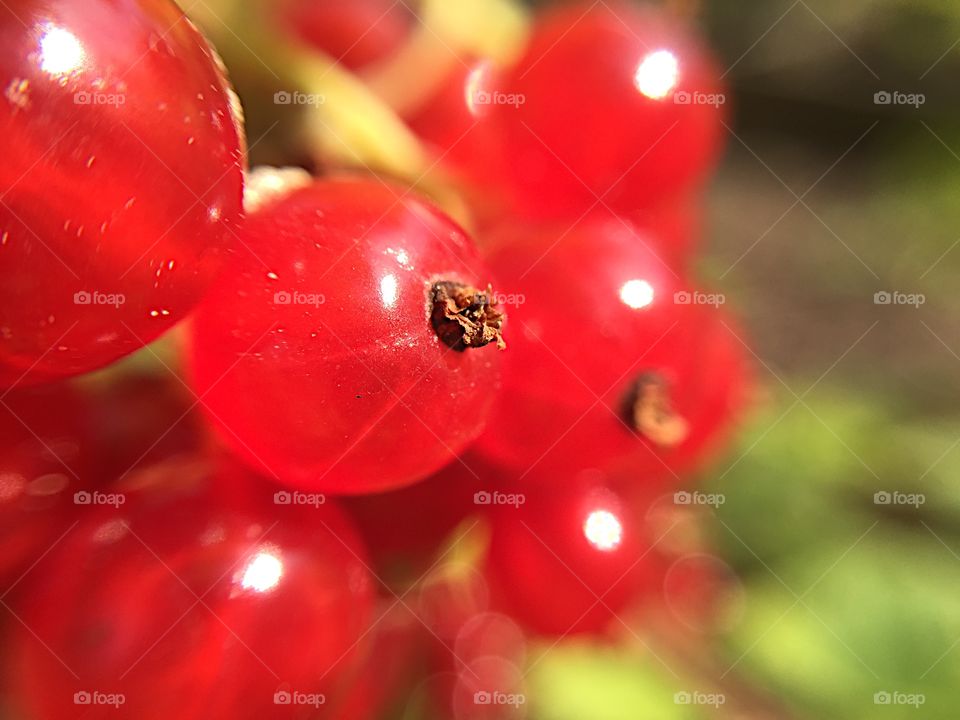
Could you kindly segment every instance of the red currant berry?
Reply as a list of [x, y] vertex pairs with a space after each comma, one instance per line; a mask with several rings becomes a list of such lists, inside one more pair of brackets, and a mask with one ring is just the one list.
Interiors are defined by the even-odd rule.
[[493, 602], [533, 632], [558, 636], [603, 630], [634, 600], [640, 590], [651, 585], [656, 576], [657, 560], [650, 549], [655, 538], [648, 537], [638, 508], [632, 507], [632, 500], [611, 488], [604, 478], [568, 477], [548, 488], [530, 488], [521, 504], [496, 506], [490, 514], [491, 530], [488, 565]]
[[405, 3], [386, 0], [352, 0], [348, 3], [337, 0], [286, 0], [281, 9], [283, 22], [300, 38], [349, 68], [355, 70], [388, 57], [399, 49], [415, 24], [415, 16]]
[[42, 387], [12, 391], [0, 397], [0, 582], [16, 579], [12, 576], [39, 559], [68, 527], [67, 511], [73, 500], [73, 493], [82, 489], [82, 480], [88, 477], [88, 446], [84, 423], [86, 408], [80, 397], [67, 385], [59, 383]]
[[495, 105], [504, 145], [502, 170], [524, 211], [537, 215], [576, 217], [601, 202], [620, 213], [654, 203], [701, 182], [721, 149], [724, 94], [716, 69], [696, 38], [654, 9], [616, 2], [567, 4], [546, 12], [537, 21], [526, 54], [508, 76], [502, 97], [521, 99]]
[[5, 49], [0, 78], [5, 97], [0, 113], [4, 158], [0, 179], [0, 386], [81, 373], [108, 363], [142, 346], [184, 317], [204, 291], [240, 215], [242, 188], [242, 132], [226, 78], [206, 42], [172, 2], [158, 0], [117, 3], [111, 0], [23, 0], [0, 9], [0, 38]]
[[513, 333], [511, 352], [504, 357], [504, 384], [495, 413], [476, 450], [515, 471], [549, 479], [553, 474], [605, 468], [623, 462], [648, 481], [698, 462], [727, 425], [743, 394], [743, 353], [739, 342], [712, 307], [683, 304], [695, 297], [680, 289], [679, 281], [651, 250], [650, 238], [619, 220], [603, 217], [587, 220], [567, 232], [543, 230], [533, 239], [526, 232], [511, 232], [500, 237], [489, 258], [498, 275], [503, 298], [518, 305], [511, 309]]
[[226, 442], [260, 471], [301, 489], [360, 494], [408, 485], [445, 465], [481, 432], [497, 390], [500, 353], [485, 344], [499, 344], [503, 317], [487, 289], [488, 274], [471, 243], [458, 227], [432, 207], [376, 180], [340, 180], [317, 182], [250, 216], [243, 239], [253, 252], [244, 254], [196, 312], [193, 337], [193, 371], [197, 391]]
[[[279, 717], [277, 705], [290, 705], [290, 717], [308, 716], [352, 675], [362, 635], [369, 624], [373, 587], [356, 533], [344, 515], [330, 504], [307, 508], [267, 504], [242, 497], [245, 478], [233, 478], [231, 494], [225, 497], [199, 490], [183, 480], [183, 467], [177, 464], [157, 483], [118, 497], [125, 501], [85, 510], [75, 528], [30, 573], [22, 606], [14, 609], [23, 620], [11, 643], [18, 674], [13, 698], [34, 718], [74, 718], [79, 704], [121, 703], [127, 718], [204, 718]], [[284, 702], [296, 693], [304, 702]]]

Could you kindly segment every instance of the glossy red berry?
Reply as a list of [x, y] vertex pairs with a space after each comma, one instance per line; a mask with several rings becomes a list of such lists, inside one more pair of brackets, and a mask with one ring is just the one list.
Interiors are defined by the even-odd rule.
[[476, 450], [522, 475], [550, 480], [556, 475], [623, 464], [648, 483], [698, 463], [727, 425], [742, 401], [744, 381], [743, 347], [712, 306], [692, 304], [708, 298], [688, 292], [652, 250], [652, 239], [620, 220], [603, 217], [583, 221], [571, 230], [510, 231], [499, 237], [489, 259], [496, 272], [503, 296], [518, 304], [511, 311], [512, 336], [511, 351], [504, 359], [504, 386], [495, 413]]
[[242, 188], [242, 131], [224, 74], [208, 45], [173, 2], [162, 0], [111, 1], [24, 0], [0, 7], [0, 38], [5, 49], [0, 69], [0, 133], [4, 159], [0, 181], [0, 387], [81, 373], [108, 363], [142, 346], [184, 317], [204, 291], [240, 216]]
[[601, 476], [569, 476], [547, 488], [529, 488], [521, 504], [496, 506], [490, 516], [491, 527], [488, 568], [494, 603], [534, 633], [556, 636], [588, 632], [599, 632], [611, 625], [643, 589], [651, 587], [656, 578], [657, 559], [651, 548], [656, 538], [648, 537], [640, 508], [636, 508], [632, 498], [616, 491]]
[[12, 693], [17, 704], [32, 717], [51, 719], [76, 717], [79, 703], [104, 714], [120, 703], [121, 717], [164, 718], [310, 717], [350, 678], [371, 615], [372, 585], [356, 533], [344, 515], [331, 504], [295, 508], [243, 497], [244, 478], [233, 478], [230, 496], [217, 496], [185, 484], [183, 466], [176, 466], [155, 485], [129, 492], [118, 505], [85, 508], [75, 528], [28, 574], [26, 591], [14, 611], [23, 619], [11, 643], [12, 659], [18, 669]]
[[501, 171], [522, 210], [533, 215], [575, 217], [602, 202], [617, 212], [629, 212], [700, 184], [719, 153], [723, 131], [723, 91], [718, 72], [698, 40], [659, 11], [622, 2], [592, 4], [584, 2], [562, 5], [543, 13], [536, 22], [526, 53], [505, 81], [496, 109], [504, 146]]
[[415, 25], [415, 15], [405, 3], [386, 0], [353, 0], [346, 2], [339, 0], [285, 0], [280, 9], [282, 22], [298, 37], [347, 67], [355, 70], [386, 58], [399, 49]]
[[243, 238], [253, 253], [239, 253], [237, 262], [199, 308], [194, 321], [192, 360], [196, 388], [224, 440], [261, 472], [297, 488], [359, 494], [399, 487], [423, 478], [446, 464], [481, 432], [498, 387], [502, 316], [488, 290], [489, 275], [469, 240], [458, 227], [431, 206], [379, 181], [342, 179], [316, 182], [250, 217]]

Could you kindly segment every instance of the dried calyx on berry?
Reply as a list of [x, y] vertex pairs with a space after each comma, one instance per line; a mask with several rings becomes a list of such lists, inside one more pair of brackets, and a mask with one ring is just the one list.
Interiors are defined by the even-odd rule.
[[658, 446], [668, 448], [676, 447], [686, 439], [689, 433], [689, 423], [675, 411], [671, 403], [669, 383], [657, 372], [645, 372], [637, 378], [627, 399], [627, 412], [629, 423], [637, 432]]
[[433, 284], [430, 291], [430, 321], [439, 339], [450, 348], [459, 351], [464, 351], [469, 348], [479, 348], [494, 342], [502, 351], [506, 346], [501, 333], [505, 315], [498, 308], [490, 285], [485, 292], [460, 282], [439, 281]]

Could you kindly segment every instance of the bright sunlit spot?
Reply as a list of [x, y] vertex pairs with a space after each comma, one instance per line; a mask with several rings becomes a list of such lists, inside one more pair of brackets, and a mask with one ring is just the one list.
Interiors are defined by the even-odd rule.
[[383, 277], [380, 282], [380, 292], [382, 301], [385, 307], [391, 308], [396, 302], [398, 294], [398, 282], [396, 276], [392, 274], [388, 274]]
[[49, 25], [40, 40], [40, 66], [42, 70], [52, 75], [61, 75], [70, 73], [78, 69], [83, 62], [85, 57], [84, 49], [77, 37], [68, 31], [58, 27]]
[[654, 289], [648, 281], [639, 279], [635, 279], [627, 282], [620, 288], [620, 299], [629, 307], [633, 309], [640, 309], [648, 306], [653, 302], [655, 294]]
[[661, 100], [665, 98], [676, 88], [679, 78], [679, 66], [676, 56], [668, 50], [659, 50], [646, 55], [637, 69], [634, 80], [637, 88], [643, 95], [655, 100]]
[[602, 551], [611, 551], [616, 549], [622, 541], [623, 529], [621, 522], [613, 513], [605, 510], [596, 510], [589, 514], [583, 526], [583, 531], [586, 538], [593, 546]]
[[283, 563], [274, 553], [263, 551], [256, 554], [242, 571], [240, 582], [241, 588], [250, 589], [261, 593], [272, 589], [277, 585], [283, 573]]

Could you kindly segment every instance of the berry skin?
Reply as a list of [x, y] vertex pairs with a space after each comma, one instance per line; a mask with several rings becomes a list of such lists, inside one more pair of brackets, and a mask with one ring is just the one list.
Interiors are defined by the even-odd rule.
[[76, 717], [75, 693], [123, 694], [123, 705], [92, 707], [95, 717], [156, 718], [199, 718], [310, 717], [316, 706], [300, 704], [276, 705], [275, 693], [286, 692], [330, 697], [351, 676], [371, 614], [373, 587], [356, 533], [342, 512], [330, 503], [316, 507], [277, 506], [243, 494], [251, 479], [232, 476], [229, 496], [195, 487], [180, 463], [155, 483], [126, 493], [123, 505], [84, 508], [76, 527], [29, 572], [22, 601], [14, 609], [23, 620], [9, 646], [18, 671], [12, 698], [30, 717], [53, 719]]
[[651, 250], [650, 239], [618, 220], [602, 217], [585, 220], [570, 231], [542, 229], [536, 233], [512, 231], [498, 238], [489, 258], [503, 295], [523, 298], [524, 302], [511, 310], [511, 351], [504, 359], [503, 390], [485, 434], [477, 444], [476, 451], [518, 473], [553, 483], [555, 475], [617, 467], [653, 482], [696, 465], [715, 444], [742, 402], [745, 380], [741, 345], [713, 306], [684, 304], [683, 285]]
[[487, 571], [495, 604], [533, 633], [549, 636], [599, 632], [616, 622], [615, 616], [622, 611], [646, 588], [652, 587], [658, 576], [658, 561], [650, 549], [656, 538], [648, 537], [634, 493], [625, 496], [599, 475], [570, 476], [548, 488], [529, 488], [524, 505], [494, 507], [490, 515], [491, 529]]
[[351, 69], [356, 70], [388, 57], [399, 49], [414, 25], [415, 18], [405, 3], [396, 3], [389, 0], [351, 0], [347, 3], [340, 0], [287, 0], [281, 7], [281, 16], [285, 25], [301, 39]]
[[106, 364], [142, 346], [183, 318], [203, 293], [241, 214], [243, 136], [222, 68], [205, 41], [174, 4], [165, 0], [112, 1], [22, 0], [0, 8], [0, 40], [5, 48], [0, 81], [5, 94], [0, 110], [3, 157], [0, 182], [0, 387], [82, 373]]
[[523, 98], [523, 104], [495, 106], [504, 145], [501, 173], [523, 212], [537, 216], [575, 218], [592, 207], [600, 207], [597, 198], [614, 211], [628, 213], [700, 184], [719, 153], [723, 133], [722, 86], [715, 67], [698, 40], [658, 11], [621, 2], [564, 4], [539, 16], [525, 54], [505, 81], [504, 94]]
[[492, 304], [487, 289], [489, 276], [472, 244], [458, 227], [432, 207], [378, 181], [342, 179], [316, 182], [249, 217], [243, 238], [254, 253], [243, 253], [195, 314], [192, 357], [194, 384], [223, 439], [260, 472], [296, 488], [343, 494], [362, 494], [410, 485], [445, 465], [481, 432], [498, 388], [502, 315]]

